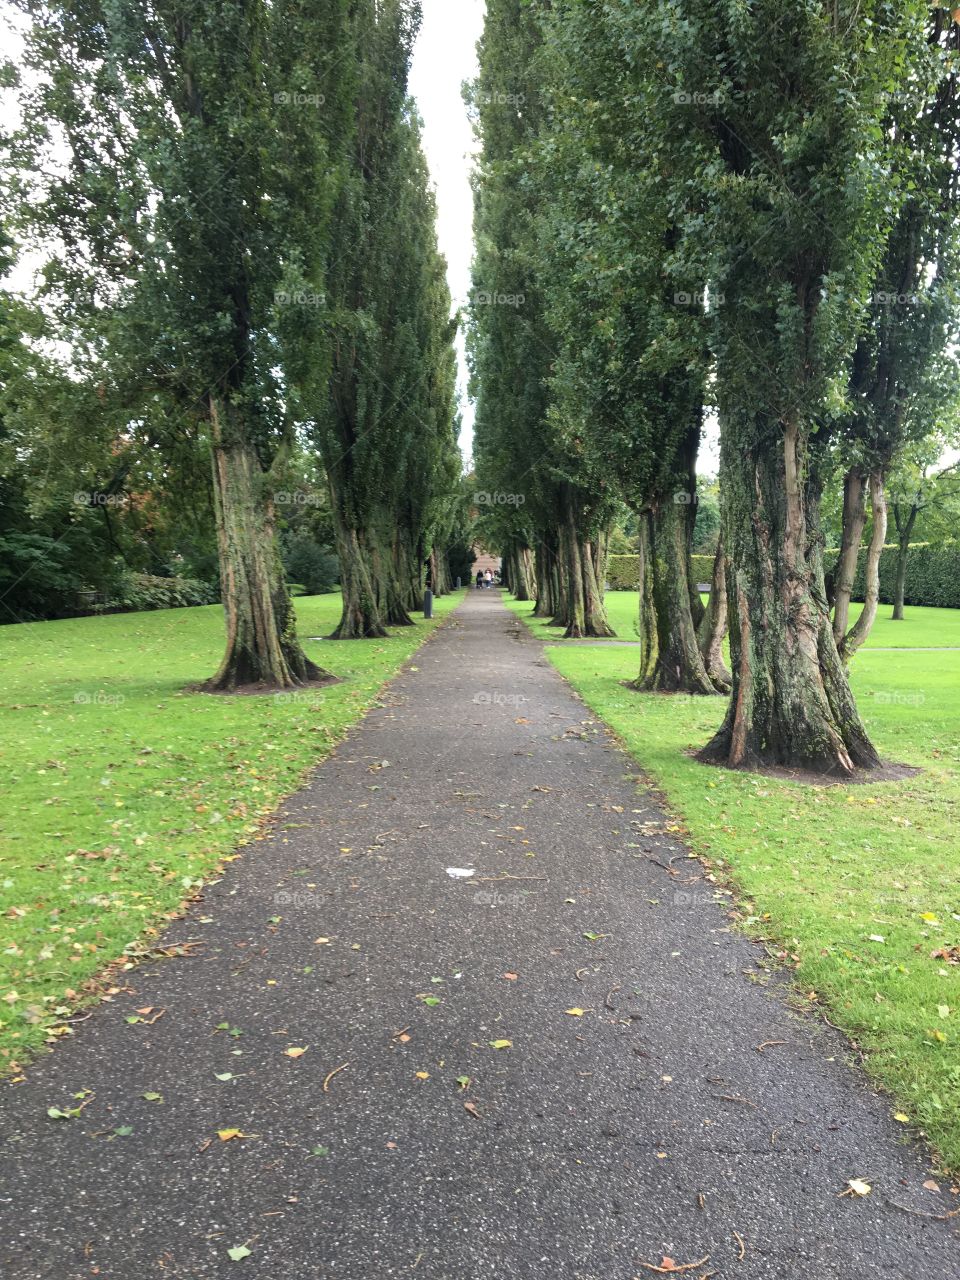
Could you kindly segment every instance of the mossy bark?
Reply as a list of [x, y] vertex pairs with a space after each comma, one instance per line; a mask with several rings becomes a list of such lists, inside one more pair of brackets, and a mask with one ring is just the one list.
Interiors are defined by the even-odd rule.
[[730, 559], [731, 648], [733, 663], [733, 692], [723, 725], [701, 754], [703, 759], [736, 767], [780, 766], [843, 775], [878, 766], [879, 759], [860, 718], [834, 638], [825, 595], [815, 492], [805, 484], [805, 434], [793, 419], [778, 423], [764, 420], [725, 423], [721, 453], [721, 479], [724, 495], [724, 537]]
[[209, 403], [214, 498], [222, 595], [226, 624], [226, 648], [220, 667], [205, 687], [211, 691], [224, 692], [251, 686], [286, 689], [331, 677], [307, 658], [297, 638], [295, 615], [285, 581], [277, 544], [273, 504], [267, 491], [267, 480], [254, 447], [248, 442], [241, 413], [226, 401], [212, 396]]

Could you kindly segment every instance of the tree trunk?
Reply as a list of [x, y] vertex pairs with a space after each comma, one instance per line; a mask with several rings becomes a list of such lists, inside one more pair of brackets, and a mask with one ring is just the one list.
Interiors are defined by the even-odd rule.
[[866, 497], [865, 474], [859, 467], [851, 467], [844, 477], [841, 549], [834, 575], [833, 596], [834, 615], [833, 624], [834, 638], [838, 646], [842, 646], [849, 626], [849, 609], [858, 568], [859, 553], [866, 521]]
[[725, 663], [723, 655], [723, 642], [728, 630], [727, 565], [722, 536], [718, 542], [713, 568], [709, 601], [698, 629], [698, 640], [706, 671], [714, 685], [722, 692], [729, 693], [732, 686], [732, 675]]
[[692, 613], [689, 571], [690, 525], [687, 508], [667, 498], [662, 499], [646, 513], [643, 522], [645, 529], [643, 565], [644, 583], [641, 596], [649, 616], [641, 625], [647, 640], [643, 648], [641, 673], [634, 687], [647, 691], [712, 695], [719, 692], [705, 666]]
[[768, 423], [728, 425], [721, 450], [721, 475], [724, 488], [724, 539], [731, 562], [733, 690], [725, 721], [700, 758], [734, 767], [781, 766], [848, 776], [858, 768], [875, 768], [880, 762], [860, 719], [833, 636], [824, 591], [822, 563], [817, 542], [816, 495], [802, 487], [806, 448], [797, 421], [789, 420], [773, 433]]
[[252, 685], [285, 689], [332, 677], [307, 658], [298, 641], [294, 611], [285, 582], [277, 544], [272, 500], [265, 497], [265, 477], [257, 454], [247, 440], [242, 420], [230, 404], [211, 396], [209, 406], [213, 470], [213, 484], [222, 595], [226, 621], [226, 650], [218, 672], [204, 687], [210, 691], [229, 691]]
[[343, 527], [341, 521], [335, 516], [337, 546], [340, 568], [342, 603], [341, 619], [331, 639], [356, 639], [388, 636], [373, 586], [366, 555], [356, 530]]
[[534, 616], [545, 618], [552, 618], [557, 610], [556, 567], [556, 552], [543, 540], [538, 540], [535, 552], [537, 593], [534, 611]]
[[880, 581], [879, 577], [881, 556], [885, 544], [887, 528], [887, 509], [884, 488], [885, 478], [881, 469], [870, 472], [869, 481], [872, 521], [871, 539], [867, 552], [865, 571], [865, 594], [863, 608], [857, 622], [843, 638], [839, 651], [841, 659], [845, 662], [860, 648], [869, 635], [875, 621], [879, 603]]
[[895, 505], [895, 515], [898, 532], [898, 544], [894, 600], [892, 620], [904, 620], [905, 593], [910, 541], [919, 510], [918, 502], [915, 500], [905, 521], [901, 521], [898, 509]]
[[533, 578], [533, 570], [532, 559], [529, 547], [521, 545], [515, 547], [511, 555], [510, 566], [511, 579], [509, 585], [516, 600], [525, 601], [535, 598], [536, 590]]

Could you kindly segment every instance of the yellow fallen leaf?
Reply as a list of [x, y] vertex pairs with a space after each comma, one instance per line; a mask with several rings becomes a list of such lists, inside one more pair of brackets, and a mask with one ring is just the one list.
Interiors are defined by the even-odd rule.
[[870, 1194], [872, 1190], [871, 1185], [861, 1179], [848, 1179], [847, 1187], [852, 1194], [858, 1197], [864, 1197]]
[[421, 1080], [425, 1080], [430, 1078], [429, 1072], [419, 1071], [415, 1073], [416, 1078]]
[[909, 1123], [909, 1116], [902, 1112], [894, 1113], [893, 1118], [897, 1121], [901, 1123]]
[[302, 1056], [307, 1052], [307, 1047], [289, 1047], [284, 1050], [285, 1055], [291, 1058], [296, 1059]]
[[320, 937], [315, 940], [315, 945], [327, 945], [330, 943], [331, 939], [327, 937]]
[[500, 1039], [489, 1042], [490, 1046], [498, 1050], [504, 1049], [512, 1047], [512, 1041], [508, 1039]]
[[565, 1010], [566, 1015], [577, 1017], [582, 1017], [586, 1011], [582, 1008], [576, 1007]]
[[244, 1136], [241, 1130], [234, 1128], [222, 1129], [217, 1131], [221, 1141], [226, 1142], [237, 1138], [241, 1138]]

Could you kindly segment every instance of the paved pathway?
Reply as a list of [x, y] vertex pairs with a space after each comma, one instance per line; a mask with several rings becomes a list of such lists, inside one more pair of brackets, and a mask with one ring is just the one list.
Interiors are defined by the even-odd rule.
[[[0, 1274], [7, 1280], [149, 1280], [153, 1277], [256, 1277], [260, 1280], [488, 1280], [629, 1280], [657, 1275], [643, 1264], [705, 1262], [682, 1275], [727, 1280], [955, 1280], [960, 1273], [958, 1223], [907, 1213], [944, 1214], [956, 1203], [922, 1188], [928, 1165], [854, 1069], [834, 1033], [788, 1012], [783, 989], [767, 978], [760, 951], [736, 934], [650, 800], [635, 793], [630, 764], [542, 657], [542, 651], [491, 593], [474, 594], [425, 647], [343, 746], [283, 808], [271, 840], [251, 846], [168, 937], [204, 941], [195, 958], [154, 962], [131, 975], [131, 991], [102, 1006], [17, 1086], [0, 1089]], [[51, 1121], [45, 1113], [85, 1088], [95, 1095], [76, 1120]], [[869, 1197], [838, 1197], [851, 1177], [872, 1183]], [[447, 868], [474, 869], [473, 880], [449, 876]]]

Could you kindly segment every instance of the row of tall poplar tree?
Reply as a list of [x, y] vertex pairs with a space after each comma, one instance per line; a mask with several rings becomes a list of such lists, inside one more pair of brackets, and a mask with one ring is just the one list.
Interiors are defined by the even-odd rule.
[[[851, 695], [846, 664], [874, 620], [885, 523], [884, 481], [905, 442], [925, 434], [942, 398], [956, 395], [960, 11], [926, 0], [754, 0], [488, 0], [478, 79], [470, 91], [481, 147], [476, 186], [476, 257], [470, 345], [477, 408], [477, 481], [492, 494], [490, 523], [514, 592], [575, 635], [610, 635], [603, 607], [605, 545], [613, 515], [623, 502], [640, 514], [642, 662], [638, 688], [731, 696], [726, 719], [703, 756], [731, 765], [794, 765], [844, 774], [880, 764]], [[722, 538], [707, 608], [690, 571], [698, 452], [705, 416], [713, 409], [720, 421]], [[818, 511], [825, 484], [844, 477], [844, 544], [828, 591]], [[869, 502], [872, 522], [865, 609], [851, 628], [847, 611]], [[729, 602], [731, 672], [722, 661]]]
[[[221, 589], [227, 621], [227, 648], [212, 690], [259, 684], [282, 688], [325, 676], [302, 650], [278, 552], [276, 494], [293, 451], [319, 455], [327, 476], [343, 587], [339, 638], [382, 635], [420, 608], [428, 566], [435, 591], [445, 589], [444, 539], [452, 529], [460, 470], [451, 302], [435, 232], [435, 206], [406, 79], [421, 12], [415, 0], [85, 0], [82, 4], [14, 0], [26, 19], [20, 91], [22, 126], [8, 142], [7, 227], [26, 253], [43, 255], [38, 336], [56, 339], [63, 387], [75, 388], [74, 415], [66, 394], [60, 420], [42, 427], [57, 440], [61, 466], [83, 450], [83, 432], [100, 432], [109, 448], [137, 436], [162, 467], [212, 464]], [[24, 347], [25, 373], [3, 407], [24, 433], [23, 451], [42, 417], [37, 333]]]

